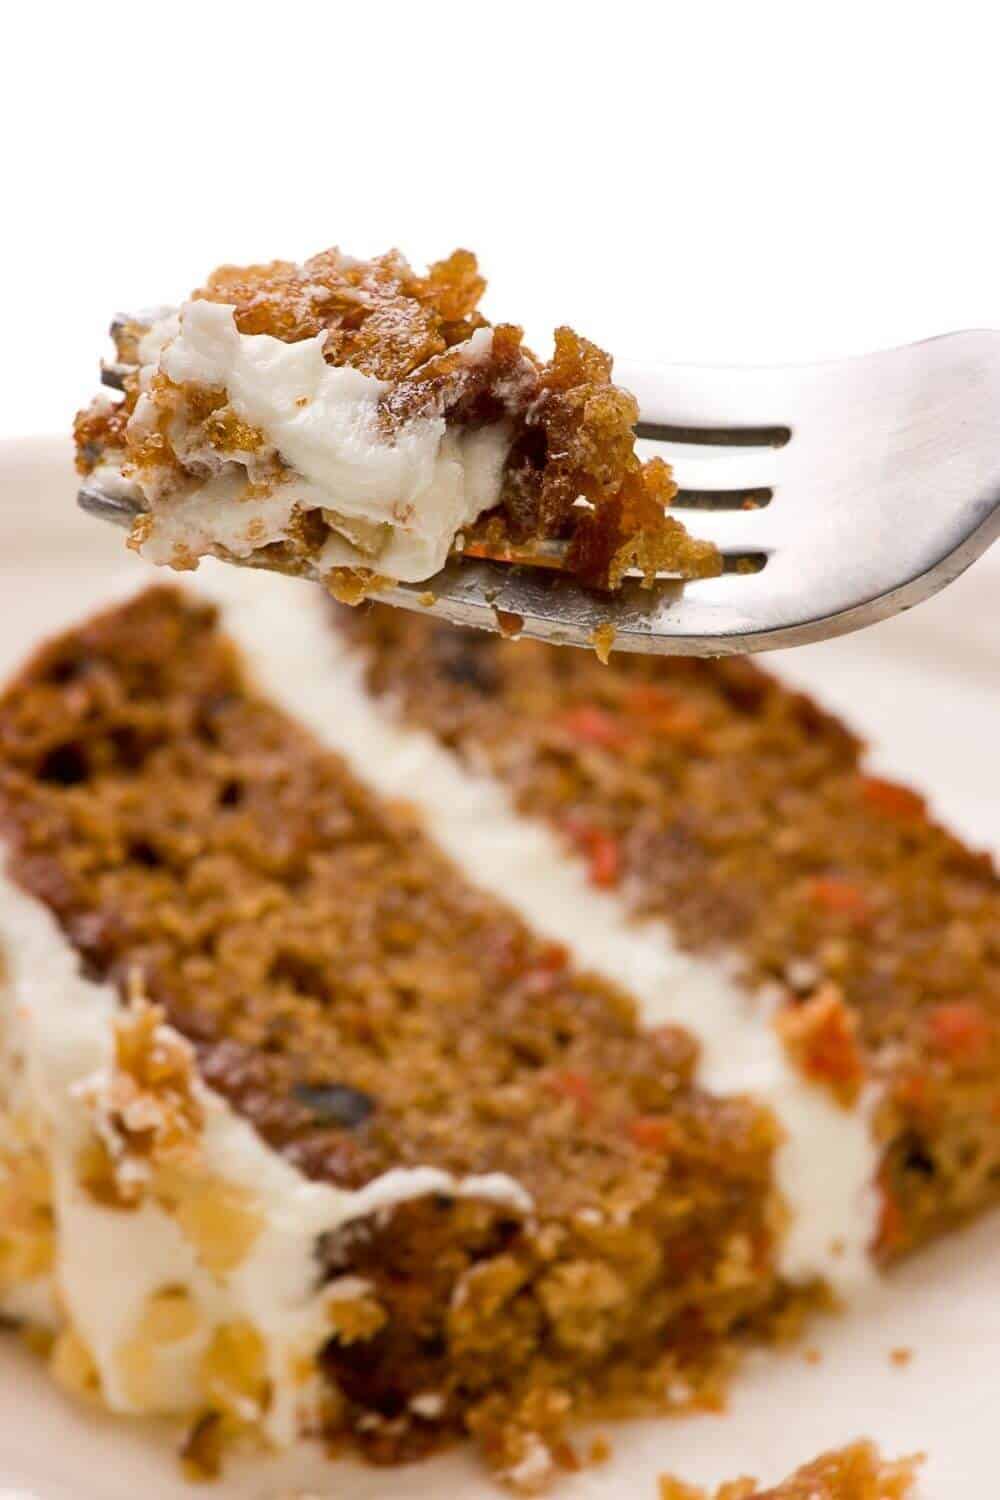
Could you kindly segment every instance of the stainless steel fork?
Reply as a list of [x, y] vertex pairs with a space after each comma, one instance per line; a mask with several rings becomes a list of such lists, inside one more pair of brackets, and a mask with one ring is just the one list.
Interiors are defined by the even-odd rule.
[[[599, 626], [613, 625], [615, 649], [664, 654], [713, 655], [753, 652], [811, 642], [861, 628], [913, 606], [955, 580], [1000, 534], [1000, 332], [959, 333], [868, 356], [809, 366], [728, 368], [685, 365], [616, 371], [616, 379], [636, 393], [642, 415], [638, 430], [646, 448], [671, 461], [690, 530], [719, 544], [725, 568], [718, 578], [683, 584], [664, 578], [650, 590], [630, 579], [613, 595], [592, 593], [558, 572], [456, 557], [430, 581], [386, 588], [378, 599], [407, 608], [425, 610], [455, 623], [521, 634], [567, 645], [592, 645]], [[103, 518], [129, 524], [136, 511], [118, 496], [86, 483], [78, 495], [81, 507]], [[111, 367], [108, 383], [118, 383], [121, 372]]]

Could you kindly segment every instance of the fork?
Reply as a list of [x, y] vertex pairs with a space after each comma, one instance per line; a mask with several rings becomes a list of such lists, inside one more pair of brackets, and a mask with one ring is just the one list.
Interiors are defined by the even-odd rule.
[[[455, 555], [434, 578], [418, 584], [395, 584], [379, 591], [379, 601], [428, 612], [460, 625], [500, 630], [565, 645], [590, 646], [612, 627], [614, 649], [663, 654], [718, 655], [754, 652], [821, 640], [873, 624], [918, 604], [957, 578], [1000, 534], [1000, 333], [972, 330], [836, 363], [775, 367], [666, 366], [633, 369], [615, 379], [636, 393], [643, 418], [636, 427], [644, 457], [655, 451], [671, 463], [680, 490], [672, 507], [689, 511], [689, 528], [718, 545], [724, 563], [719, 577], [688, 583], [662, 578], [650, 590], [629, 577], [612, 595], [590, 591], [559, 571], [556, 551], [549, 568]], [[136, 503], [87, 481], [78, 493], [81, 508], [104, 519], [131, 526]], [[105, 383], [120, 387], [127, 369], [105, 366]]]

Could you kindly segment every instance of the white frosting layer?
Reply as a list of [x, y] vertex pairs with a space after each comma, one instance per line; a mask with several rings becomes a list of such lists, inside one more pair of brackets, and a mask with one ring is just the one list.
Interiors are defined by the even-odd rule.
[[[223, 607], [225, 627], [246, 652], [261, 689], [345, 757], [355, 774], [383, 796], [407, 799], [423, 813], [432, 836], [469, 877], [519, 911], [537, 931], [570, 947], [576, 963], [608, 976], [635, 995], [647, 1025], [670, 1021], [687, 1027], [702, 1043], [701, 1081], [719, 1092], [748, 1092], [771, 1106], [786, 1132], [777, 1160], [778, 1181], [792, 1214], [781, 1267], [793, 1279], [822, 1275], [840, 1292], [855, 1293], [874, 1273], [867, 1251], [875, 1230], [877, 1153], [870, 1130], [873, 1097], [848, 1112], [791, 1067], [769, 1021], [773, 1000], [748, 995], [721, 964], [680, 953], [664, 923], [633, 921], [618, 895], [591, 887], [582, 868], [545, 826], [517, 814], [501, 784], [471, 772], [427, 733], [405, 727], [364, 689], [362, 659], [331, 629], [326, 599], [288, 579], [213, 566], [197, 586]], [[265, 1424], [275, 1442], [288, 1442], [309, 1423], [314, 1393], [293, 1380], [292, 1363], [326, 1341], [328, 1301], [350, 1289], [317, 1285], [316, 1238], [349, 1221], [425, 1194], [441, 1192], [499, 1201], [526, 1215], [534, 1207], [521, 1185], [500, 1173], [458, 1180], [430, 1167], [391, 1170], [356, 1193], [310, 1182], [291, 1167], [215, 1094], [203, 1088], [205, 1163], [213, 1175], [254, 1195], [265, 1225], [241, 1265], [224, 1275], [208, 1271], [174, 1219], [150, 1199], [128, 1214], [104, 1208], [79, 1188], [74, 1163], [93, 1123], [86, 1097], [111, 1068], [116, 993], [80, 976], [76, 955], [44, 907], [0, 874], [0, 1032], [8, 1055], [0, 1060], [0, 1097], [31, 1116], [48, 1149], [53, 1176], [59, 1249], [54, 1281], [63, 1304], [94, 1355], [109, 1405], [133, 1411], [116, 1356], [136, 1326], [149, 1296], [166, 1285], [186, 1287], [203, 1313], [200, 1331], [173, 1347], [157, 1393], [158, 1409], [188, 1409], [196, 1386], [198, 1362], [213, 1328], [236, 1319], [248, 1319], [264, 1336], [274, 1396]], [[4, 1305], [11, 1314], [51, 1321], [52, 1289], [40, 1282], [18, 1290]]]
[[[343, 519], [342, 530], [327, 542], [315, 566], [320, 574], [336, 566], [367, 567], [404, 582], [428, 579], [442, 567], [458, 531], [497, 503], [510, 435], [503, 422], [464, 432], [447, 431], [443, 416], [425, 416], [406, 421], [389, 439], [378, 423], [378, 404], [390, 385], [351, 367], [333, 367], [323, 359], [324, 334], [294, 343], [237, 331], [233, 307], [198, 299], [156, 324], [140, 343], [143, 393], [131, 421], [132, 433], [141, 434], [156, 414], [148, 382], [157, 369], [174, 382], [224, 388], [239, 419], [263, 432], [267, 452], [277, 453], [290, 469], [281, 482], [257, 497], [246, 492], [259, 458], [251, 452], [227, 462], [210, 446], [192, 447], [190, 436], [176, 420], [170, 437], [183, 460], [205, 475], [204, 481], [176, 494], [143, 480], [155, 524], [141, 550], [153, 562], [169, 562], [178, 544], [198, 556], [219, 545], [240, 558], [285, 536], [295, 506], [332, 512]], [[487, 358], [492, 348], [492, 329], [480, 329], [455, 351], [471, 366]]]
[[875, 1276], [868, 1250], [875, 1235], [877, 1152], [871, 1129], [873, 1090], [853, 1109], [845, 1109], [791, 1065], [771, 1023], [776, 997], [753, 996], [734, 980], [724, 963], [681, 953], [665, 923], [633, 921], [619, 895], [592, 887], [583, 868], [548, 828], [517, 813], [501, 784], [472, 772], [427, 733], [407, 727], [368, 694], [362, 682], [363, 660], [330, 627], [327, 601], [287, 579], [215, 571], [204, 581], [225, 609], [225, 626], [247, 652], [262, 690], [345, 757], [355, 774], [383, 796], [409, 800], [423, 813], [430, 834], [471, 879], [519, 911], [537, 931], [568, 946], [576, 963], [618, 982], [638, 1000], [645, 1024], [677, 1022], [698, 1038], [702, 1048], [701, 1082], [719, 1092], [749, 1093], [772, 1107], [786, 1134], [776, 1162], [779, 1184], [792, 1214], [781, 1267], [794, 1280], [820, 1275], [845, 1294]]
[[133, 1212], [114, 1211], [96, 1202], [79, 1184], [77, 1157], [95, 1126], [87, 1101], [110, 1072], [113, 1056], [113, 1021], [120, 1004], [114, 989], [81, 977], [77, 956], [46, 909], [0, 873], [0, 1032], [5, 1040], [0, 1102], [27, 1116], [46, 1149], [52, 1176], [57, 1237], [55, 1289], [38, 1282], [15, 1289], [2, 1303], [7, 1314], [52, 1324], [53, 1289], [94, 1358], [107, 1404], [116, 1411], [136, 1411], [118, 1355], [136, 1329], [149, 1296], [166, 1287], [185, 1287], [201, 1313], [198, 1331], [161, 1354], [151, 1404], [159, 1411], [185, 1411], [198, 1404], [198, 1363], [215, 1328], [236, 1320], [249, 1320], [263, 1337], [273, 1395], [264, 1425], [275, 1442], [289, 1442], [309, 1424], [314, 1390], [295, 1377], [296, 1361], [315, 1352], [331, 1334], [326, 1308], [337, 1287], [321, 1287], [316, 1239], [348, 1222], [430, 1193], [482, 1198], [530, 1214], [532, 1201], [519, 1184], [498, 1172], [461, 1179], [431, 1167], [391, 1170], [355, 1192], [312, 1182], [290, 1166], [212, 1091], [199, 1089], [205, 1116], [202, 1150], [205, 1167], [215, 1180], [246, 1191], [264, 1225], [243, 1261], [227, 1273], [210, 1272], [174, 1218], [149, 1197]]

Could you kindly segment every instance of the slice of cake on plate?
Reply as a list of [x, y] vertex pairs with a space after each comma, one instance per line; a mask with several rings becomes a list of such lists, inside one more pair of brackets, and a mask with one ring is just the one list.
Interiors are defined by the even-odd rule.
[[204, 1471], [238, 1435], [349, 1437], [377, 1462], [403, 1461], [471, 1432], [498, 1473], [528, 1490], [574, 1459], [566, 1432], [574, 1419], [712, 1404], [738, 1347], [777, 1336], [814, 1303], [858, 1293], [886, 1260], [992, 1198], [996, 1154], [996, 882], [989, 866], [932, 825], [914, 796], [863, 775], [853, 738], [806, 701], [742, 664], [601, 667], [592, 658], [465, 635], [386, 610], [347, 611], [291, 580], [217, 569], [196, 588], [152, 588], [44, 646], [0, 698], [2, 1120], [0, 1310], [51, 1332], [55, 1375], [120, 1412], [178, 1412], [189, 1424], [188, 1457]]
[[158, 587], [59, 638], [38, 653], [0, 700], [0, 810], [6, 863], [0, 913], [4, 1216], [0, 1230], [0, 1308], [53, 1332], [53, 1373], [119, 1412], [176, 1412], [189, 1420], [188, 1458], [210, 1470], [223, 1440], [253, 1429], [280, 1443], [304, 1433], [351, 1436], [376, 1461], [404, 1461], [471, 1430], [498, 1471], [530, 1489], [565, 1455], [566, 1421], [587, 1411], [652, 1410], [713, 1400], [734, 1343], [757, 1323], [763, 1331], [799, 1295], [781, 1274], [784, 1210], [772, 1166], [779, 1130], [757, 1099], [714, 1096], [695, 1083], [697, 1042], [671, 1023], [645, 1028], [635, 1000], [613, 979], [592, 974], [438, 848], [412, 808], [380, 798], [336, 730], [350, 708], [326, 674], [338, 647], [319, 593], [311, 622], [287, 610], [286, 581], [229, 577], [221, 614], [196, 595]]

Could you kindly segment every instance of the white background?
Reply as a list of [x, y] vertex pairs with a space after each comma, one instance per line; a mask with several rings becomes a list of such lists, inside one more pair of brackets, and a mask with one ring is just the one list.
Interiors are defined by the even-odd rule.
[[90, 391], [110, 312], [180, 298], [222, 260], [305, 256], [334, 242], [359, 255], [398, 245], [417, 263], [465, 244], [478, 252], [490, 279], [487, 312], [522, 323], [539, 346], [565, 320], [625, 357], [754, 362], [858, 352], [964, 326], [1000, 325], [998, 48], [993, 0], [743, 3], [556, 0], [409, 4], [227, 0], [56, 4], [4, 5], [0, 46], [0, 125], [6, 226], [0, 239], [3, 298], [0, 435], [62, 430]]

